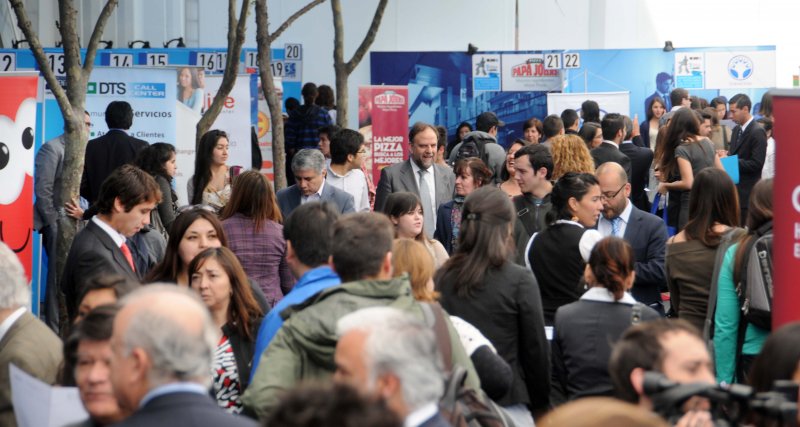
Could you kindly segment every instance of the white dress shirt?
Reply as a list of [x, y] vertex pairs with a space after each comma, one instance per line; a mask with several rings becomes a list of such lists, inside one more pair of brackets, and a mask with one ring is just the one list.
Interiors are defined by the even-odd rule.
[[317, 192], [307, 196], [301, 194], [301, 205], [310, 202], [315, 201], [319, 201], [321, 200], [321, 196], [325, 185], [325, 178], [324, 180], [323, 178], [322, 183], [317, 191]]
[[25, 313], [26, 309], [25, 307], [20, 307], [9, 315], [0, 325], [0, 340], [1, 342], [8, 331], [19, 318]]
[[404, 423], [404, 427], [418, 427], [426, 421], [435, 416], [438, 411], [438, 406], [434, 403], [429, 403], [424, 405], [418, 409], [412, 412], [405, 418]]
[[[619, 224], [619, 228], [616, 237], [623, 238], [627, 227], [632, 210], [632, 204], [628, 199], [626, 207], [623, 211], [619, 216], [621, 220]], [[607, 219], [601, 215], [598, 225], [598, 230], [604, 237], [611, 236], [612, 228], [612, 221]]]
[[91, 218], [92, 222], [102, 229], [105, 233], [109, 235], [116, 245], [117, 247], [121, 247], [126, 241], [126, 237], [113, 228], [108, 224], [100, 219], [96, 215]]

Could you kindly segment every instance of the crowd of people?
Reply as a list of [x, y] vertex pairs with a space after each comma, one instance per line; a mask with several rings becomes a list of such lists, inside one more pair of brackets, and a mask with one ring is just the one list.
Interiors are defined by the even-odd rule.
[[[525, 121], [523, 137], [502, 146], [497, 138], [504, 123], [491, 111], [459, 125], [453, 142], [433, 124], [415, 123], [410, 127], [408, 160], [384, 168], [376, 184], [364, 172], [365, 140], [358, 132], [333, 126], [332, 96], [311, 83], [303, 87], [304, 104], [288, 115], [286, 140], [293, 185], [277, 191], [259, 171], [235, 171], [227, 165], [228, 139], [224, 131], [212, 129], [201, 137], [188, 190], [190, 204], [179, 208], [173, 184], [176, 151], [167, 143], [148, 144], [127, 135], [134, 114], [129, 104], [115, 100], [105, 111], [109, 134], [89, 142], [81, 194], [89, 204], [60, 200], [51, 169], [36, 169], [37, 214], [48, 254], [55, 258], [54, 229], [63, 214], [85, 221], [68, 251], [63, 276], [49, 279], [43, 323], [29, 313], [30, 297], [22, 267], [7, 246], [0, 249], [0, 354], [0, 426], [16, 426], [8, 374], [10, 363], [50, 384], [77, 387], [88, 418], [77, 426], [219, 426], [461, 426], [444, 401], [449, 392], [473, 396], [497, 414], [496, 425], [668, 425], [711, 425], [718, 414], [707, 398], [693, 397], [674, 414], [668, 412], [655, 384], [749, 384], [758, 392], [770, 391], [779, 379], [800, 383], [800, 324], [790, 324], [772, 333], [770, 324], [742, 309], [742, 286], [753, 286], [752, 250], [772, 236], [772, 185], [770, 160], [771, 104], [765, 97], [759, 120], [751, 115], [752, 102], [746, 95], [693, 101], [685, 89], [672, 90], [669, 104], [656, 95], [649, 101], [647, 119], [640, 124], [616, 112], [601, 117], [598, 103], [587, 99], [580, 110]], [[737, 154], [740, 179], [734, 184], [719, 159]], [[767, 422], [757, 414], [747, 422]]]

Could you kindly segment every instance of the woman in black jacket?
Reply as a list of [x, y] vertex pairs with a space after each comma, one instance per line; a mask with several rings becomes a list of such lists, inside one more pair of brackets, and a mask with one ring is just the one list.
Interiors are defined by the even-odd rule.
[[435, 280], [437, 290], [441, 293], [440, 303], [450, 315], [460, 317], [474, 326], [494, 345], [498, 353], [511, 367], [514, 375], [511, 389], [498, 401], [512, 417], [517, 426], [533, 425], [531, 410], [535, 414], [543, 413], [549, 408], [550, 366], [548, 359], [548, 345], [544, 330], [541, 300], [536, 280], [530, 272], [509, 260], [510, 243], [514, 211], [508, 196], [497, 187], [483, 187], [476, 190], [465, 199], [457, 251], [438, 271]]
[[584, 273], [584, 279], [590, 288], [575, 302], [561, 307], [556, 311], [552, 351], [552, 383], [551, 400], [556, 404], [569, 400], [589, 396], [612, 395], [613, 387], [608, 371], [608, 366], [612, 345], [628, 327], [641, 321], [660, 318], [656, 311], [635, 301], [628, 291], [633, 285], [635, 276], [633, 251], [629, 244], [617, 237], [606, 237], [596, 244], [592, 251]]
[[213, 321], [219, 328], [219, 336], [213, 362], [213, 392], [220, 407], [231, 413], [240, 413], [242, 408], [241, 397], [247, 387], [254, 350], [256, 335], [264, 314], [255, 299], [243, 268], [232, 251], [224, 247], [206, 249], [198, 254], [189, 265], [190, 286], [197, 291], [210, 312]]

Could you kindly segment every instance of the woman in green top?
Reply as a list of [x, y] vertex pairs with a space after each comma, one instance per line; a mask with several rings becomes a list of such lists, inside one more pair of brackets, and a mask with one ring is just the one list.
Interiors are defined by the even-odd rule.
[[[748, 232], [735, 244], [727, 250], [719, 273], [717, 303], [714, 320], [714, 347], [717, 382], [731, 383], [747, 383], [747, 374], [754, 358], [760, 351], [770, 331], [749, 324], [746, 327], [745, 335], [743, 344], [738, 343], [738, 330], [741, 319], [740, 303], [735, 288], [735, 279], [740, 273], [740, 267], [743, 263], [748, 242], [754, 237], [754, 231], [771, 222], [773, 218], [772, 201], [773, 179], [760, 180], [754, 187], [750, 197], [747, 224]], [[737, 347], [742, 346], [741, 357], [738, 364], [736, 359]]]

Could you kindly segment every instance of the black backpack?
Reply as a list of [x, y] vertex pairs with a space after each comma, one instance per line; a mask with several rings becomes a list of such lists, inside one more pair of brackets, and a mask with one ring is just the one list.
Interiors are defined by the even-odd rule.
[[481, 159], [484, 163], [486, 165], [491, 168], [488, 157], [488, 154], [485, 148], [486, 142], [480, 136], [468, 134], [463, 141], [458, 149], [455, 159], [455, 161], [468, 158], [475, 157]]
[[739, 275], [736, 279], [736, 290], [739, 300], [743, 319], [747, 322], [765, 330], [771, 330], [771, 319], [773, 303], [773, 269], [772, 246], [773, 234], [771, 220], [757, 229], [752, 237], [748, 242]]
[[504, 411], [481, 390], [475, 390], [468, 388], [464, 385], [468, 372], [462, 366], [452, 366], [452, 351], [448, 327], [444, 318], [447, 314], [438, 304], [421, 303], [427, 323], [433, 328], [438, 346], [448, 375], [445, 384], [445, 391], [439, 402], [439, 408], [443, 417], [454, 427], [515, 427], [514, 423]]

